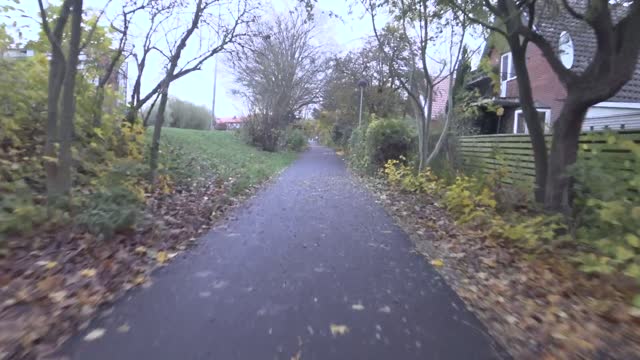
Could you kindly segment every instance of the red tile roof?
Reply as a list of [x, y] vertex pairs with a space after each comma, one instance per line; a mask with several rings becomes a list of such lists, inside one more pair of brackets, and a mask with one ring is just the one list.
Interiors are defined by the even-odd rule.
[[241, 116], [241, 117], [234, 116], [232, 117], [220, 117], [216, 119], [216, 123], [219, 124], [238, 124], [243, 122], [245, 118]]

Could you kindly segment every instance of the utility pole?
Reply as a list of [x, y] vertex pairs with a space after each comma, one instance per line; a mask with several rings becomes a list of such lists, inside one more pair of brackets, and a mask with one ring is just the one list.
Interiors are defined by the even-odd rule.
[[211, 116], [212, 114], [211, 130], [215, 124], [216, 120], [215, 110], [216, 98], [217, 77], [217, 64], [218, 62], [216, 57], [214, 64], [214, 71], [213, 90], [212, 107]]

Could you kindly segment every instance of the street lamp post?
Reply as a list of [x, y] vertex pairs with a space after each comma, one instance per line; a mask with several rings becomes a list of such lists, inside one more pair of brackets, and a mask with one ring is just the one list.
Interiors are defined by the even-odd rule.
[[358, 82], [358, 86], [360, 89], [360, 95], [359, 114], [359, 121], [358, 126], [360, 127], [362, 124], [362, 117], [363, 97], [363, 93], [364, 89], [367, 85], [367, 81], [364, 79], [360, 79]]

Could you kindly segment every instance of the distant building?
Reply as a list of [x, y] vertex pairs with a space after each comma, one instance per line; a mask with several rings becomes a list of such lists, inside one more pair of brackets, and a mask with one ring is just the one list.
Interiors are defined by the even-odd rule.
[[214, 128], [217, 130], [237, 129], [241, 128], [244, 121], [246, 117], [240, 116], [241, 117], [235, 116], [231, 117], [221, 118], [216, 118]]
[[35, 54], [33, 50], [26, 49], [22, 48], [9, 48], [3, 51], [0, 50], [0, 58], [7, 59], [19, 59], [31, 57]]

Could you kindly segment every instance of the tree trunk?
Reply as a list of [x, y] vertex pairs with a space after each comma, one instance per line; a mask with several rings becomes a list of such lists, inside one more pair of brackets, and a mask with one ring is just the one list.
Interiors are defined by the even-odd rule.
[[56, 197], [61, 193], [61, 189], [58, 188], [56, 179], [58, 178], [57, 149], [59, 145], [58, 126], [58, 104], [65, 71], [62, 54], [58, 54], [54, 51], [51, 58], [50, 63], [48, 86], [48, 105], [46, 135], [46, 139], [44, 149], [44, 155], [45, 157], [44, 166], [46, 174], [46, 184], [48, 201], [50, 205], [54, 202]]
[[[49, 71], [48, 82], [47, 114], [46, 137], [43, 154], [45, 158], [44, 165], [46, 177], [47, 200], [49, 205], [53, 204], [61, 191], [58, 187], [58, 168], [57, 155], [59, 143], [58, 122], [59, 109], [58, 107], [63, 81], [65, 77], [65, 58], [59, 47], [52, 43], [52, 52]], [[56, 23], [54, 31], [50, 34], [53, 41], [60, 43], [63, 30], [66, 25], [70, 12], [69, 3], [65, 1], [62, 5], [61, 11]]]
[[71, 174], [72, 170], [72, 144], [74, 129], [75, 107], [75, 89], [77, 69], [79, 60], [80, 42], [81, 41], [83, 0], [76, 0], [72, 3], [71, 34], [65, 76], [63, 83], [63, 90], [61, 104], [59, 129], [60, 143], [60, 147], [58, 155], [58, 165], [56, 183], [56, 187], [60, 192], [61, 195], [70, 195], [72, 180]]
[[526, 48], [522, 46], [517, 36], [513, 39], [509, 39], [512, 52], [513, 65], [516, 71], [520, 102], [527, 126], [534, 156], [535, 172], [535, 188], [534, 192], [536, 201], [542, 204], [545, 200], [545, 192], [547, 176], [547, 152], [544, 131], [538, 119], [537, 111], [532, 94], [530, 79], [526, 63]]
[[427, 86], [425, 97], [427, 109], [424, 128], [424, 136], [423, 152], [421, 162], [423, 165], [423, 167], [426, 166], [429, 155], [429, 147], [430, 125], [432, 120], [432, 116], [433, 94], [434, 94], [433, 87], [430, 82]]
[[93, 112], [93, 119], [92, 124], [93, 128], [97, 128], [101, 127], [102, 123], [103, 111], [103, 107], [105, 96], [105, 91], [104, 86], [96, 86], [96, 94]]
[[[451, 119], [454, 115], [454, 97], [457, 89], [454, 84], [453, 74], [450, 74], [448, 79], [449, 83], [448, 103], [445, 123], [444, 123], [442, 131], [434, 148], [425, 162], [425, 166], [429, 166], [434, 160], [441, 149], [445, 141], [448, 134], [448, 130], [450, 125]], [[430, 108], [432, 102], [430, 100]]]
[[161, 132], [164, 121], [164, 117], [168, 101], [169, 79], [168, 75], [165, 80], [160, 98], [160, 102], [157, 110], [150, 152], [150, 180], [152, 184], [155, 183], [156, 175], [158, 166], [159, 148], [159, 144]]
[[567, 98], [559, 117], [563, 121], [556, 121], [554, 125], [547, 178], [544, 205], [547, 210], [569, 214], [571, 209], [571, 178], [567, 172], [570, 166], [576, 162], [581, 129], [581, 125], [588, 109], [588, 105], [583, 104], [573, 98]]

